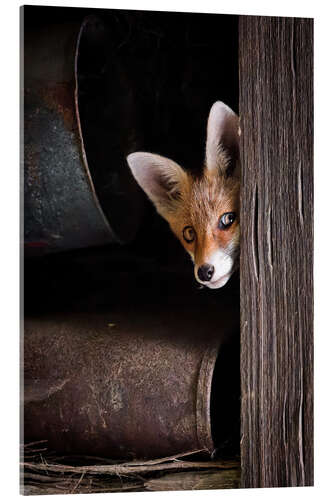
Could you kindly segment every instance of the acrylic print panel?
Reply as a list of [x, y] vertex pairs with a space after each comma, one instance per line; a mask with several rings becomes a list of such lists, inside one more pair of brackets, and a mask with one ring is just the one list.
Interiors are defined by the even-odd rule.
[[[235, 16], [38, 7], [22, 8], [24, 27], [24, 161], [25, 324], [24, 339], [24, 406], [22, 454], [24, 461], [22, 487], [25, 494], [237, 488], [240, 480], [239, 280], [237, 271], [238, 179], [236, 175], [238, 126], [238, 20]], [[196, 181], [198, 198], [208, 189], [217, 192], [218, 184], [228, 177], [227, 187], [234, 201], [220, 213], [210, 210], [206, 215], [216, 219], [215, 262], [209, 262], [210, 254], [199, 230], [180, 203], [180, 192], [203, 172], [208, 117], [214, 103], [222, 100], [211, 112], [206, 187]], [[227, 256], [227, 282], [208, 287], [222, 278], [216, 251], [223, 242], [223, 223], [234, 236], [234, 256]], [[162, 157], [162, 177], [154, 165], [142, 165], [152, 177], [142, 179], [137, 170], [142, 163], [127, 161], [127, 156], [139, 151], [152, 152]], [[221, 156], [218, 147], [221, 136], [232, 158]], [[171, 212], [180, 226], [169, 228]], [[225, 46], [223, 66], [216, 65]], [[195, 234], [197, 243], [186, 241]], [[195, 246], [208, 250], [194, 253]]]
[[[25, 313], [24, 406], [22, 454], [25, 463], [22, 487], [26, 494], [113, 491], [150, 491], [311, 485], [313, 481], [312, 363], [312, 21], [301, 19], [87, 9], [25, 7], [22, 11], [24, 22], [24, 141]], [[237, 269], [240, 249], [240, 287]]]

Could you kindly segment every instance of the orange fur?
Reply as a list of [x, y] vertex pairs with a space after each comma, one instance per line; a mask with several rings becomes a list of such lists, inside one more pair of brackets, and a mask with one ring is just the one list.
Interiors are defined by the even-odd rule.
[[[180, 197], [174, 205], [173, 213], [168, 212], [164, 213], [164, 217], [169, 223], [172, 230], [189, 253], [193, 256], [195, 263], [199, 266], [205, 263], [209, 255], [219, 248], [227, 248], [232, 241], [239, 240], [239, 180], [234, 178], [226, 178], [220, 173], [208, 175], [205, 171], [201, 177], [195, 178], [189, 175], [186, 184], [181, 190]], [[218, 223], [222, 214], [227, 212], [235, 212], [238, 216], [230, 228], [224, 231], [218, 229]], [[196, 233], [196, 239], [191, 243], [187, 243], [183, 237], [183, 228], [187, 226], [192, 226]]]

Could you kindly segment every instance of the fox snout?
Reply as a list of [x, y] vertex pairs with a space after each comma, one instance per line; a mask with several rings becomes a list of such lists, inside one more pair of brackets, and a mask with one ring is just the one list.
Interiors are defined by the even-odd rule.
[[222, 248], [215, 250], [210, 256], [206, 256], [205, 262], [203, 264], [199, 264], [194, 261], [194, 272], [196, 280], [201, 284], [212, 289], [221, 287], [225, 285], [233, 273], [237, 266], [237, 244], [233, 244], [235, 252], [227, 252]]

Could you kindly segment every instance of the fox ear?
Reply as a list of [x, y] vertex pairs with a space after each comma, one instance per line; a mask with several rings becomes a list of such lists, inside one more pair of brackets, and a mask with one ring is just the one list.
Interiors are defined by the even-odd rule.
[[154, 204], [158, 212], [164, 217], [175, 210], [177, 203], [181, 198], [182, 191], [187, 184], [188, 174], [176, 163], [164, 157], [154, 154], [143, 152], [136, 152], [131, 154], [127, 157], [127, 161], [134, 177], [138, 183]]
[[226, 105], [220, 101], [215, 102], [210, 111], [207, 128], [206, 155], [206, 166], [207, 170], [212, 172], [218, 169], [224, 173], [231, 174], [239, 160], [239, 120], [237, 115]]

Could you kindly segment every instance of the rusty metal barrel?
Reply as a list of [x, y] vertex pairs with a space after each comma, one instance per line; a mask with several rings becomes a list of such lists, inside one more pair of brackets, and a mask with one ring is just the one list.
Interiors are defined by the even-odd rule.
[[[48, 23], [30, 26], [26, 21], [24, 37], [24, 237], [26, 255], [30, 255], [112, 243], [126, 243], [133, 239], [138, 229], [142, 215], [143, 197], [131, 176], [126, 165], [126, 154], [135, 148], [135, 131], [131, 120], [121, 124], [116, 112], [118, 96], [113, 95], [107, 84], [110, 75], [106, 74], [109, 35], [103, 23], [96, 18], [90, 17], [82, 22]], [[127, 108], [131, 109], [132, 105], [128, 97]]]
[[[120, 459], [159, 457], [203, 449], [210, 454], [216, 445], [212, 420], [223, 426], [223, 414], [230, 412], [227, 399], [223, 393], [223, 380], [218, 383], [214, 392], [214, 380], [218, 361], [225, 348], [227, 335], [212, 333], [198, 314], [166, 312], [162, 314], [138, 311], [120, 313], [58, 316], [52, 318], [26, 319], [25, 324], [24, 351], [24, 435], [26, 443], [46, 439], [48, 449], [61, 454], [90, 455]], [[230, 372], [224, 378], [225, 387], [230, 387], [232, 376]]]

